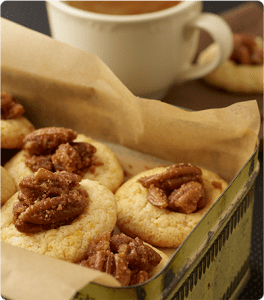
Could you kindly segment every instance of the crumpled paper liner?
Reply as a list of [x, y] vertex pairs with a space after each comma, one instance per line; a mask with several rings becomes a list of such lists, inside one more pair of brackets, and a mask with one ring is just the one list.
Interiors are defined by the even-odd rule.
[[[155, 100], [140, 99], [132, 94], [98, 57], [70, 46], [1, 18], [2, 59], [1, 63], [2, 77], [2, 89], [18, 98], [25, 107], [28, 117], [36, 128], [47, 126], [64, 126], [109, 143], [113, 143], [172, 162], [189, 162], [214, 171], [229, 182], [233, 179], [253, 153], [256, 148], [260, 122], [260, 116], [256, 100], [236, 103], [228, 107], [195, 112], [189, 111]], [[112, 285], [116, 284], [115, 279], [109, 281], [109, 276], [65, 262], [2, 243], [2, 295], [15, 299], [40, 299], [69, 299], [82, 287], [91, 281]]]
[[67, 262], [36, 253], [25, 249], [19, 248], [19, 250], [15, 247], [2, 242], [1, 245], [1, 274], [2, 297], [8, 296], [9, 299], [20, 300], [30, 300], [43, 299], [56, 300], [69, 299], [75, 295], [77, 291], [83, 288], [87, 283], [91, 281], [100, 283], [103, 282], [107, 285], [117, 287], [121, 285], [115, 280], [115, 278], [105, 273], [83, 267], [79, 265]]

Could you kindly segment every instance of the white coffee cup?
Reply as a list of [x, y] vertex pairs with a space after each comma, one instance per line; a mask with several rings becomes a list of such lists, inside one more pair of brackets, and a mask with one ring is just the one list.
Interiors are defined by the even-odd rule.
[[[214, 14], [202, 12], [202, 1], [186, 1], [167, 9], [151, 13], [132, 15], [110, 15], [85, 11], [73, 7], [62, 1], [47, 1], [46, 3], [52, 38], [97, 55], [115, 74], [134, 95], [147, 98], [158, 99], [165, 95], [172, 84], [178, 83], [203, 77], [229, 58], [233, 47], [233, 37], [231, 29], [224, 19]], [[219, 46], [218, 54], [213, 61], [204, 65], [197, 65], [193, 63], [198, 47], [200, 30], [206, 31]]]

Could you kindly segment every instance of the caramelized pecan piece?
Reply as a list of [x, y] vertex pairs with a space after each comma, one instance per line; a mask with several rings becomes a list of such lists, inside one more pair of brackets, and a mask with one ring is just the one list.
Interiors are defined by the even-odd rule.
[[234, 47], [234, 48], [230, 58], [232, 60], [238, 64], [243, 64], [256, 65], [263, 64], [263, 49], [259, 49], [255, 41], [255, 39], [252, 35], [244, 33], [236, 33], [233, 35]]
[[136, 238], [132, 240], [129, 244], [125, 245], [121, 245], [118, 250], [119, 253], [124, 253], [129, 264], [133, 270], [143, 270], [149, 273], [153, 268], [153, 267], [157, 265], [157, 261], [160, 261], [160, 255], [147, 245], [143, 244], [142, 240], [140, 240], [137, 236]]
[[153, 269], [156, 266], [160, 263], [161, 259], [160, 255], [150, 247], [146, 245], [138, 238], [134, 239], [122, 234], [111, 237], [109, 232], [106, 232], [93, 239], [87, 251], [86, 258], [78, 263], [78, 264], [108, 273], [112, 275], [120, 282], [122, 286], [126, 286], [143, 282], [149, 279], [149, 274]]
[[148, 188], [147, 199], [151, 204], [160, 208], [167, 208], [173, 211], [177, 211], [183, 213], [190, 213], [205, 206], [207, 202], [205, 196], [205, 195], [202, 177], [202, 172], [200, 168], [187, 164], [180, 164], [178, 165], [173, 165], [168, 168], [162, 173], [147, 177], [140, 178], [138, 181], [143, 187]]
[[182, 185], [180, 188], [175, 190], [169, 195], [168, 200], [168, 208], [171, 208], [173, 211], [177, 211], [183, 213], [189, 214], [193, 212], [197, 209], [197, 206], [199, 201], [203, 195], [203, 188], [201, 184], [200, 183], [192, 181]]
[[110, 251], [102, 250], [100, 250], [98, 251], [87, 259], [86, 262], [84, 259], [80, 264], [80, 265], [94, 269], [100, 271], [104, 272], [104, 266], [108, 256], [110, 253]]
[[53, 171], [53, 167], [51, 157], [51, 155], [45, 155], [47, 156], [40, 155], [38, 156], [34, 155], [33, 155], [28, 158], [27, 158], [25, 162], [28, 167], [34, 172], [38, 171], [41, 168], [48, 169], [46, 170]]
[[110, 247], [113, 252], [117, 253], [121, 245], [128, 244], [133, 241], [133, 238], [130, 237], [124, 234], [119, 234], [121, 235], [114, 235], [110, 240]]
[[148, 190], [147, 198], [148, 200], [151, 204], [160, 208], [166, 208], [168, 205], [168, 201], [167, 196], [164, 190], [163, 190], [159, 188], [154, 186], [154, 184], [150, 185], [150, 186]]
[[95, 152], [96, 152], [96, 148], [90, 144], [86, 143], [68, 143], [64, 144], [60, 144], [56, 151], [52, 156], [52, 161], [55, 171], [61, 171], [63, 170], [83, 176], [85, 172], [89, 169], [93, 162], [92, 158]]
[[84, 211], [88, 204], [88, 193], [79, 187], [79, 182], [82, 180], [80, 176], [66, 172], [58, 172], [54, 173], [42, 168], [32, 175], [22, 178], [19, 185], [21, 190], [18, 195], [19, 202], [16, 203], [13, 208], [14, 219], [14, 223], [18, 231], [26, 233], [35, 233], [69, 224]]
[[5, 92], [1, 92], [1, 119], [5, 119], [3, 120], [9, 119], [13, 119], [21, 117], [24, 113], [25, 112], [24, 108], [14, 97], [9, 94], [8, 94]]
[[180, 164], [176, 165], [171, 165], [165, 172], [151, 176], [142, 178], [138, 180], [144, 187], [149, 188], [153, 184], [154, 186], [164, 190], [173, 190], [179, 188], [182, 184], [187, 182], [192, 181], [202, 182], [202, 173], [200, 168], [193, 166], [189, 164]]
[[133, 285], [142, 283], [148, 280], [149, 278], [149, 276], [147, 272], [142, 270], [142, 271], [137, 272], [139, 273], [134, 272], [132, 273], [130, 285]]
[[61, 127], [46, 127], [48, 128], [43, 128], [36, 130], [30, 134], [25, 137], [24, 141], [24, 145], [23, 149], [31, 155], [45, 155], [54, 153], [54, 152], [60, 144], [71, 142], [77, 137], [77, 133], [70, 129], [65, 128]]
[[126, 286], [130, 285], [130, 283], [132, 272], [128, 267], [128, 263], [126, 260], [126, 259], [125, 255], [120, 254], [116, 254], [114, 255], [115, 261], [115, 271], [114, 275], [116, 279], [120, 282], [122, 286]]
[[94, 237], [87, 250], [85, 259], [95, 254], [96, 254], [97, 251], [104, 250], [110, 250], [110, 240], [111, 236], [110, 232], [106, 232], [100, 235], [101, 236]]

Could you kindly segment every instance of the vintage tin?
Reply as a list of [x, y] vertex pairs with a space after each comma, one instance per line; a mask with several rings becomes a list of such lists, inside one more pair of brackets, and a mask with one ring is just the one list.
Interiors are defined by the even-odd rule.
[[254, 186], [255, 180], [259, 171], [258, 152], [258, 147], [255, 152], [247, 162], [212, 208], [198, 224], [192, 232], [175, 252], [165, 269], [147, 282], [133, 287], [113, 288], [91, 283], [86, 286], [75, 295], [74, 299], [137, 299], [141, 300], [148, 299], [173, 299], [177, 300], [190, 299], [235, 299], [240, 289], [246, 281], [250, 273], [250, 254], [252, 225], [254, 198]]
[[[258, 151], [258, 146], [254, 153], [238, 173], [218, 200], [173, 255], [165, 268], [158, 274], [145, 283], [131, 287], [113, 288], [93, 283], [89, 284], [74, 295], [73, 299], [143, 299], [233, 299], [248, 277], [250, 270], [249, 260], [250, 252], [254, 196], [254, 184], [259, 170]], [[89, 133], [97, 126], [89, 120], [96, 121], [92, 113], [101, 112], [100, 123], [106, 122], [100, 133], [108, 136], [109, 128], [113, 123], [111, 112], [119, 107], [130, 109], [123, 120], [133, 121], [134, 125], [137, 110], [129, 101], [125, 102], [123, 98], [132, 98], [135, 105], [136, 100], [131, 96], [107, 70], [105, 81], [100, 76], [98, 80], [88, 72], [88, 76], [83, 76], [81, 63], [78, 68], [69, 68], [67, 63], [71, 61], [69, 57], [77, 52], [73, 49], [69, 49], [64, 45], [55, 43], [51, 40], [39, 38], [40, 42], [31, 32], [26, 32], [25, 36], [9, 24], [11, 28], [7, 25], [6, 32], [5, 52], [2, 61], [2, 87], [18, 96], [22, 101], [28, 114], [32, 116], [32, 120], [36, 127], [51, 126], [62, 126], [73, 127], [77, 130], [82, 129]], [[65, 62], [58, 60], [61, 64], [56, 68], [52, 65], [57, 59], [51, 45], [61, 50], [64, 54]], [[28, 42], [27, 52], [17, 51], [17, 43], [20, 36], [22, 44]], [[165, 106], [156, 105], [155, 113], [151, 114], [152, 121], [157, 119], [162, 108], [165, 113]], [[141, 142], [132, 136], [128, 141], [124, 138], [129, 134], [126, 131], [121, 140], [126, 145], [132, 141]], [[153, 107], [148, 106], [144, 100], [145, 116], [154, 111]], [[120, 129], [122, 122], [118, 119], [112, 129]], [[72, 60], [76, 64], [78, 58], [87, 57], [81, 52]], [[141, 122], [137, 122], [140, 129], [153, 128], [148, 124], [144, 127]], [[41, 45], [40, 50], [28, 47], [34, 41], [33, 45]], [[30, 58], [18, 57], [19, 53], [28, 54]], [[36, 56], [35, 52], [43, 49], [45, 44], [45, 51]], [[127, 126], [133, 134], [134, 126]], [[166, 107], [166, 120], [170, 108]], [[117, 85], [117, 89], [112, 89], [112, 85]], [[41, 63], [37, 60], [41, 57]], [[20, 62], [20, 68], [16, 67]], [[125, 125], [131, 125], [128, 121]]]

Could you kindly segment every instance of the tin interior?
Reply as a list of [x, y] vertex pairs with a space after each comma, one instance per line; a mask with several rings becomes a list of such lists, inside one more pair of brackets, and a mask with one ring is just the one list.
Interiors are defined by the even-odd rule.
[[158, 274], [146, 282], [136, 286], [130, 287], [114, 288], [108, 287], [94, 283], [90, 283], [76, 294], [74, 299], [87, 299], [84, 297], [90, 297], [94, 299], [101, 299], [105, 297], [108, 299], [137, 299], [202, 299], [230, 299], [234, 298], [240, 287], [246, 280], [249, 275], [250, 269], [249, 259], [250, 253], [253, 208], [254, 202], [254, 184], [259, 171], [258, 150], [258, 146], [254, 153], [211, 209], [207, 213], [172, 256], [167, 266]]

